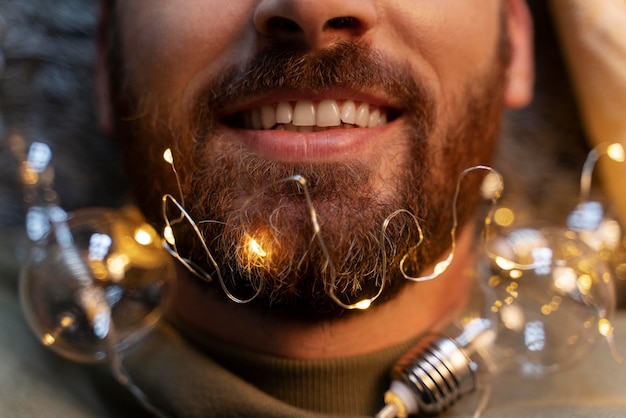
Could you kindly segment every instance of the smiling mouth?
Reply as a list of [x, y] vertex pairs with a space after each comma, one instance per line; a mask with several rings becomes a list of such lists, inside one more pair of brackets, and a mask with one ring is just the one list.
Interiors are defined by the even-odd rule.
[[317, 132], [339, 128], [345, 129], [356, 128], [372, 128], [382, 126], [398, 117], [399, 112], [393, 109], [373, 105], [369, 103], [350, 100], [339, 100], [326, 99], [319, 101], [302, 100], [296, 101], [283, 101], [246, 110], [227, 118], [225, 122], [232, 127], [251, 130], [280, 130], [296, 132]]

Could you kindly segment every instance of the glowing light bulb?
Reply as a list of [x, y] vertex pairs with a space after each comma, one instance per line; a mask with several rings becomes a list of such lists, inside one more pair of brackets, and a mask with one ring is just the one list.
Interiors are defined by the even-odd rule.
[[369, 299], [365, 299], [356, 303], [356, 309], [363, 310], [368, 310], [371, 305], [372, 301]]
[[483, 198], [487, 200], [498, 200], [501, 193], [503, 189], [503, 185], [502, 176], [498, 173], [494, 171], [489, 171], [486, 175], [482, 182], [480, 191]]
[[[599, 256], [582, 242], [561, 229], [532, 230], [528, 229], [497, 237], [487, 245], [486, 257], [480, 265], [479, 276], [469, 302], [465, 309], [441, 335], [434, 334], [426, 337], [403, 357], [394, 370], [393, 377], [394, 381], [386, 397], [387, 406], [379, 413], [378, 418], [401, 417], [410, 414], [439, 414], [463, 395], [486, 386], [494, 375], [508, 369], [524, 377], [538, 378], [576, 363], [587, 353], [596, 341], [612, 333], [611, 317], [615, 304], [614, 293], [607, 266]], [[479, 409], [487, 405], [484, 398]]]
[[505, 270], [513, 270], [516, 266], [516, 264], [510, 260], [506, 258], [497, 256], [494, 260], [495, 263], [501, 268]]
[[625, 161], [625, 153], [622, 144], [618, 143], [613, 143], [607, 146], [607, 154], [610, 159], [616, 162], [620, 163]]
[[176, 243], [174, 234], [172, 229], [170, 226], [166, 226], [163, 231], [163, 236], [165, 240], [168, 244], [172, 246]]
[[173, 163], [174, 162], [172, 153], [170, 148], [168, 148], [164, 151], [163, 156], [163, 158], [167, 163], [172, 165]]
[[153, 237], [151, 233], [149, 231], [142, 227], [140, 227], [135, 231], [134, 238], [139, 244], [144, 245], [149, 245], [153, 243]]
[[[158, 240], [147, 240], [144, 235], [157, 236], [146, 226], [117, 212], [104, 209], [91, 209], [75, 212], [66, 221], [61, 217], [53, 220], [47, 234], [36, 243], [20, 280], [20, 295], [23, 309], [31, 327], [42, 343], [64, 357], [81, 362], [97, 362], [106, 360], [115, 351], [119, 351], [139, 340], [156, 324], [165, 308], [168, 282], [173, 276], [172, 262]], [[137, 231], [141, 231], [142, 238], [136, 241]]]
[[256, 240], [252, 238], [249, 238], [248, 245], [248, 249], [254, 254], [259, 257], [265, 257], [268, 255], [267, 254]]
[[602, 336], [607, 337], [613, 334], [614, 328], [610, 321], [608, 319], [604, 318], [599, 321], [598, 326], [598, 330]]

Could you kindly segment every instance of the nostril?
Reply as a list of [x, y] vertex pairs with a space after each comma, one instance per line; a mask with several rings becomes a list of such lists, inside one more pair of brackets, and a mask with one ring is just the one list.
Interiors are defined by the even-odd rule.
[[294, 34], [302, 31], [299, 25], [294, 21], [290, 19], [278, 16], [275, 16], [268, 19], [266, 26], [268, 34], [274, 34], [274, 35], [282, 33], [290, 34]]
[[353, 17], [347, 16], [339, 17], [330, 19], [325, 23], [324, 28], [327, 29], [333, 29], [337, 30], [344, 29], [357, 29], [361, 26], [359, 20]]

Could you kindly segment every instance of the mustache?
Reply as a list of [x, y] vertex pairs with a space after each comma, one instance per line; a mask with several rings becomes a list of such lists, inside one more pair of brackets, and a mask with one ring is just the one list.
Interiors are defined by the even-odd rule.
[[341, 41], [328, 48], [312, 52], [288, 45], [274, 46], [261, 50], [244, 67], [233, 67], [227, 70], [202, 91], [194, 106], [196, 115], [202, 120], [219, 114], [219, 110], [237, 103], [278, 90], [296, 90], [321, 91], [339, 88], [357, 90], [380, 89], [388, 96], [405, 112], [432, 119], [433, 101], [431, 92], [424, 82], [414, 79], [408, 64], [390, 60], [365, 45], [355, 41]]

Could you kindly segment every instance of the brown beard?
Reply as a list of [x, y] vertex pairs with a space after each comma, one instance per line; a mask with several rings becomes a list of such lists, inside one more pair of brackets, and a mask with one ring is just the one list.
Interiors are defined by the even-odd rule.
[[[244, 299], [263, 283], [262, 293], [253, 303], [298, 315], [337, 315], [343, 311], [329, 298], [331, 264], [336, 268], [335, 292], [346, 304], [374, 296], [384, 280], [385, 290], [379, 301], [390, 300], [407, 282], [398, 271], [399, 259], [409, 253], [411, 272], [418, 272], [435, 261], [449, 248], [452, 222], [452, 200], [458, 176], [464, 168], [489, 162], [499, 125], [505, 69], [508, 61], [508, 42], [502, 41], [492, 68], [466, 89], [464, 110], [448, 121], [444, 134], [434, 134], [437, 120], [435, 101], [425, 85], [412, 78], [406, 67], [382, 58], [363, 45], [347, 42], [313, 53], [285, 47], [264, 51], [243, 70], [232, 70], [201, 92], [191, 109], [172, 110], [118, 82], [113, 93], [121, 115], [133, 115], [118, 124], [118, 137], [124, 150], [139, 205], [149, 220], [162, 229], [161, 196], [168, 193], [178, 196], [174, 175], [160, 157], [165, 148], [172, 147], [180, 174], [183, 197], [188, 212], [199, 225], [209, 249], [232, 293]], [[381, 87], [401, 104], [405, 121], [405, 137], [396, 139], [409, 151], [386, 189], [394, 191], [391, 198], [373, 186], [378, 174], [372, 167], [353, 162], [340, 164], [288, 164], [266, 160], [225, 137], [219, 126], [222, 106], [284, 87], [317, 91], [340, 87], [359, 90], [371, 86]], [[216, 276], [198, 239], [190, 230], [180, 226], [176, 231], [177, 245], [182, 255]], [[326, 258], [313, 232], [310, 211], [300, 186], [279, 180], [298, 174], [306, 178], [330, 259]], [[458, 208], [461, 225], [471, 217], [477, 202], [478, 177], [463, 183]], [[397, 209], [406, 209], [418, 218], [426, 240], [415, 250], [419, 235], [411, 216], [399, 216], [392, 221], [384, 238], [381, 233], [385, 219]], [[264, 261], [252, 260], [244, 247], [248, 235], [258, 240], [271, 255]], [[382, 264], [384, 250], [388, 265]], [[121, 74], [117, 81], [129, 79]]]

